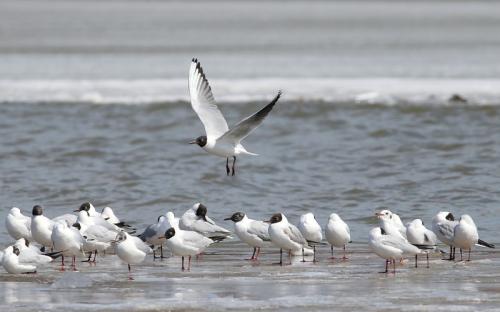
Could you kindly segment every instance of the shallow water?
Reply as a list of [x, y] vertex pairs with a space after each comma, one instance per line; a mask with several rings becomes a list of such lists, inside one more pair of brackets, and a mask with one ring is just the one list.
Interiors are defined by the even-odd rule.
[[[440, 210], [448, 210], [457, 214], [470, 213], [478, 224], [480, 237], [497, 244], [500, 188], [498, 118], [500, 108], [465, 106], [384, 106], [282, 101], [258, 130], [247, 139], [246, 148], [262, 156], [238, 158], [236, 177], [225, 176], [224, 160], [207, 155], [200, 149], [185, 142], [201, 133], [201, 126], [187, 103], [169, 103], [153, 105], [5, 104], [0, 107], [2, 193], [0, 199], [4, 206], [0, 213], [2, 221], [11, 205], [21, 207], [28, 213], [33, 204], [43, 204], [49, 217], [70, 212], [89, 199], [99, 208], [110, 205], [122, 219], [141, 229], [170, 209], [178, 216], [198, 200], [206, 204], [213, 219], [232, 229], [232, 223], [220, 220], [236, 211], [246, 211], [252, 218], [267, 219], [273, 212], [282, 211], [295, 223], [302, 212], [313, 211], [322, 226], [331, 212], [337, 212], [350, 224], [353, 242], [350, 262], [332, 263], [327, 259], [328, 247], [322, 247], [319, 264], [299, 263], [281, 268], [271, 264], [279, 259], [275, 249], [267, 250], [257, 266], [243, 260], [252, 251], [235, 240], [210, 248], [202, 261], [193, 263], [191, 272], [180, 273], [180, 259], [147, 262], [134, 268], [135, 281], [127, 281], [126, 266], [113, 256], [104, 257], [94, 268], [82, 263], [79, 267], [83, 282], [65, 281], [56, 264], [40, 268], [36, 276], [13, 277], [0, 272], [0, 292], [4, 298], [4, 306], [30, 310], [35, 306], [41, 310], [65, 307], [71, 310], [101, 309], [154, 310], [165, 309], [190, 310], [250, 309], [256, 306], [265, 310], [323, 310], [335, 307], [341, 310], [442, 309], [475, 310], [477, 304], [495, 310], [499, 300], [498, 253], [479, 249], [470, 263], [448, 263], [435, 254], [430, 269], [413, 269], [411, 263], [399, 268], [396, 276], [379, 274], [384, 262], [367, 251], [367, 233], [376, 222], [372, 216], [376, 209], [388, 208], [399, 213], [405, 222], [420, 216], [429, 225], [433, 215]], [[254, 111], [261, 103], [220, 105], [231, 123]], [[4, 245], [10, 241], [4, 229], [0, 233], [0, 240]]]

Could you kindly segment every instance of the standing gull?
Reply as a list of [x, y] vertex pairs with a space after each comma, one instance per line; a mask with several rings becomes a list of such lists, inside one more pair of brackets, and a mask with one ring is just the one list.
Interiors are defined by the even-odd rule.
[[313, 246], [313, 262], [316, 262], [316, 245], [321, 243], [322, 237], [323, 239], [321, 227], [316, 220], [314, 214], [309, 212], [300, 216], [299, 225], [298, 223], [298, 228], [306, 240], [307, 240], [308, 244]]
[[369, 245], [373, 252], [377, 254], [380, 257], [386, 260], [385, 271], [380, 273], [388, 273], [388, 264], [392, 261], [394, 266], [393, 269], [394, 274], [396, 271], [396, 265], [395, 260], [403, 258], [405, 256], [412, 256], [421, 253], [421, 250], [409, 243], [406, 239], [401, 237], [400, 235], [387, 233], [382, 227], [376, 227], [371, 230], [369, 234]]
[[[166, 216], [160, 215], [157, 220], [157, 223], [151, 224], [140, 234], [138, 236], [140, 239], [150, 246], [152, 246], [153, 252], [153, 259], [159, 258], [161, 259], [165, 258], [163, 254], [163, 244], [165, 241], [164, 235], [166, 230], [170, 227]], [[160, 257], [156, 257], [155, 247], [158, 246], [160, 250]]]
[[486, 247], [490, 248], [494, 248], [494, 245], [486, 242], [480, 239], [478, 233], [477, 228], [472, 218], [468, 214], [463, 214], [460, 219], [454, 230], [453, 242], [455, 246], [460, 248], [461, 261], [462, 259], [462, 250], [468, 250], [468, 261], [470, 261], [470, 253], [473, 246], [477, 244]]
[[16, 240], [23, 238], [29, 241], [33, 240], [32, 239], [31, 228], [31, 218], [22, 214], [19, 208], [13, 206], [10, 210], [5, 220], [5, 226], [10, 236]]
[[191, 105], [203, 124], [205, 129], [206, 135], [197, 138], [189, 143], [198, 145], [210, 154], [226, 158], [226, 171], [228, 176], [231, 172], [229, 165], [229, 158], [233, 157], [232, 172], [233, 177], [235, 173], [235, 168], [236, 156], [241, 154], [252, 155], [257, 155], [246, 150], [240, 142], [262, 123], [277, 102], [281, 95], [281, 90], [270, 103], [254, 114], [242, 120], [237, 124], [233, 128], [229, 129], [226, 120], [217, 106], [208, 81], [204, 73], [200, 63], [197, 59], [193, 59], [190, 67], [188, 84], [191, 100]]
[[333, 260], [333, 247], [343, 247], [344, 252], [343, 259], [345, 260], [347, 259], [346, 254], [346, 244], [350, 242], [351, 238], [350, 237], [350, 231], [349, 227], [336, 213], [332, 213], [329, 217], [328, 223], [325, 228], [325, 235], [328, 242], [331, 246], [331, 254]]
[[258, 255], [259, 257], [261, 247], [264, 247], [265, 243], [270, 241], [269, 231], [268, 233], [269, 224], [263, 221], [255, 220], [248, 218], [245, 213], [241, 212], [236, 212], [230, 217], [223, 220], [230, 220], [234, 222], [235, 233], [239, 238], [242, 241], [253, 247], [253, 252], [252, 256], [249, 260], [258, 260]]
[[[415, 219], [407, 224], [406, 231], [406, 235], [409, 242], [415, 246], [419, 247], [429, 247], [434, 248], [437, 242], [437, 238], [435, 234], [431, 231], [427, 229], [421, 219]], [[427, 268], [429, 268], [429, 249], [424, 253], [426, 253], [427, 264]], [[417, 267], [418, 256], [416, 253], [415, 258], [415, 267]]]
[[72, 267], [76, 272], [76, 256], [80, 254], [84, 255], [84, 239], [78, 229], [67, 224], [59, 223], [55, 223], [51, 236], [52, 241], [54, 250], [62, 253], [61, 262], [61, 271], [64, 271], [64, 256], [72, 256]]
[[40, 205], [35, 205], [32, 210], [32, 214], [31, 227], [30, 227], [33, 239], [42, 246], [52, 248], [53, 246], [51, 236], [52, 232], [55, 222], [48, 218], [43, 215], [43, 209]]
[[455, 260], [455, 246], [453, 242], [454, 232], [455, 227], [458, 223], [451, 212], [441, 211], [433, 218], [432, 223], [432, 230], [436, 235], [439, 240], [450, 247], [450, 255], [448, 260]]
[[123, 261], [127, 263], [128, 267], [129, 276], [129, 280], [133, 280], [131, 273], [131, 266], [143, 262], [146, 256], [151, 250], [142, 240], [135, 236], [131, 236], [122, 230], [123, 231], [119, 232], [116, 238], [116, 243], [115, 248], [117, 256]]
[[165, 233], [166, 245], [171, 250], [174, 255], [182, 257], [182, 271], [186, 270], [185, 269], [184, 262], [184, 257], [188, 256], [188, 270], [190, 270], [191, 258], [193, 255], [197, 255], [203, 252], [205, 248], [214, 243], [214, 241], [194, 231], [187, 231], [179, 229], [173, 227], [168, 229]]
[[280, 260], [279, 264], [283, 265], [282, 257], [283, 249], [289, 252], [290, 257], [292, 253], [296, 253], [298, 251], [302, 251], [303, 260], [304, 262], [304, 257], [305, 249], [309, 247], [308, 243], [298, 228], [292, 224], [290, 224], [285, 216], [281, 213], [277, 213], [272, 216], [268, 222], [270, 223], [269, 230], [268, 230], [271, 241], [273, 244], [280, 248]]

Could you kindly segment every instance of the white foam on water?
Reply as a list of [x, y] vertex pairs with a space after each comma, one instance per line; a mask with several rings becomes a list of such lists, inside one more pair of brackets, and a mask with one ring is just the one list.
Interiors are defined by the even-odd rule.
[[[267, 78], [265, 79], [212, 79], [211, 84], [217, 102], [238, 103], [270, 100], [279, 89], [284, 91], [284, 101], [317, 101], [347, 103], [393, 105], [457, 105], [500, 105], [500, 79], [435, 79], [383, 78], [365, 79], [305, 78], [296, 79], [282, 78]], [[71, 103], [78, 102], [100, 104], [142, 104], [189, 101], [187, 79], [148, 79], [144, 80], [0, 80], [0, 102], [33, 103]]]

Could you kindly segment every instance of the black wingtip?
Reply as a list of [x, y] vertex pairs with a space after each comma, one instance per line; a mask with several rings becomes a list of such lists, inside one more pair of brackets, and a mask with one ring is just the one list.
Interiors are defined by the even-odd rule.
[[488, 243], [480, 239], [478, 240], [478, 244], [489, 248], [495, 248], [495, 245], [493, 244]]

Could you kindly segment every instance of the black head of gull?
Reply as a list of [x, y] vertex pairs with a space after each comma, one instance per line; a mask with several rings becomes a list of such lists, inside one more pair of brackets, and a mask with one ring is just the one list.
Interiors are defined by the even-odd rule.
[[207, 207], [204, 205], [200, 203], [198, 206], [198, 207], [195, 214], [200, 218], [204, 219], [203, 220], [208, 222], [206, 218], [207, 211]]
[[72, 227], [74, 227], [80, 231], [81, 230], [81, 226], [80, 223], [77, 222], [73, 224]]
[[168, 239], [173, 238], [171, 237], [175, 236], [175, 229], [173, 228], [169, 228], [165, 233], [165, 238]]
[[226, 220], [231, 220], [236, 223], [242, 220], [245, 216], [245, 214], [241, 212], [238, 212], [234, 213], [231, 217], [223, 219]]
[[452, 221], [455, 221], [455, 219], [452, 213], [450, 213], [452, 212], [448, 213], [446, 217], [445, 216], [446, 220]]
[[205, 136], [200, 136], [194, 140], [188, 143], [191, 144], [196, 144], [200, 146], [200, 147], [204, 147], [207, 143], [207, 137]]
[[91, 206], [90, 202], [86, 202], [82, 204], [79, 208], [80, 209], [78, 209], [73, 212], [86, 211], [88, 212], [90, 209], [90, 204]]
[[282, 219], [282, 214], [280, 213], [276, 213], [278, 214], [275, 214], [270, 218], [269, 223], [272, 223], [270, 224], [281, 222], [283, 218]]
[[43, 210], [41, 206], [37, 205], [35, 205], [32, 210], [32, 215], [35, 216], [41, 215], [43, 214]]

